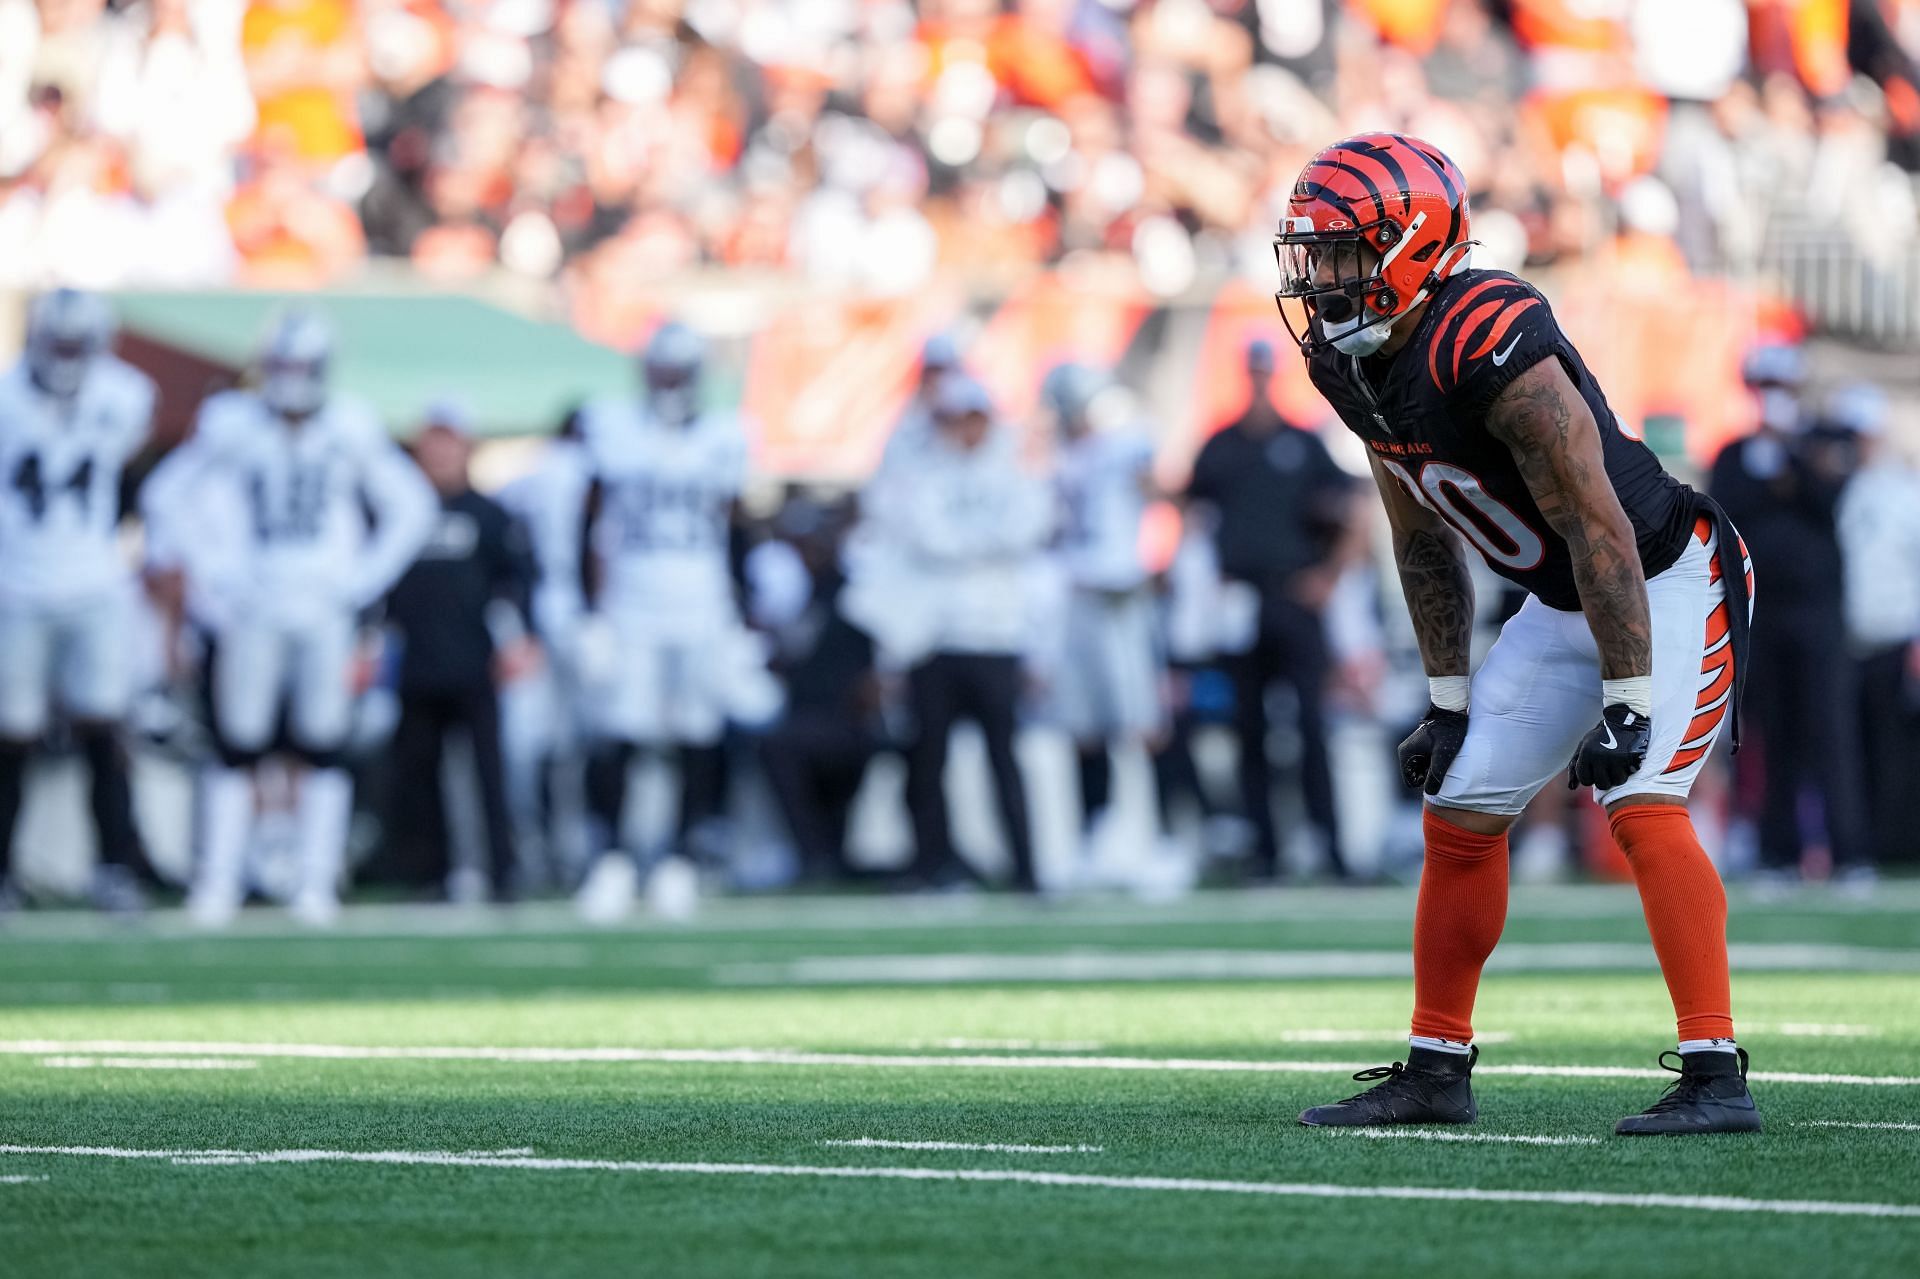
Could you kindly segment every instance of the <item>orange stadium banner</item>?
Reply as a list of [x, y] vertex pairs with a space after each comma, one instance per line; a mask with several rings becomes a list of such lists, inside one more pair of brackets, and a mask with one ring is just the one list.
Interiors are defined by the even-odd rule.
[[921, 343], [947, 326], [959, 308], [956, 299], [934, 295], [899, 300], [861, 301], [810, 300], [781, 310], [750, 341], [742, 409], [758, 429], [756, 464], [771, 473], [823, 479], [855, 480], [865, 476], [877, 462], [887, 434], [902, 412], [916, 384]]

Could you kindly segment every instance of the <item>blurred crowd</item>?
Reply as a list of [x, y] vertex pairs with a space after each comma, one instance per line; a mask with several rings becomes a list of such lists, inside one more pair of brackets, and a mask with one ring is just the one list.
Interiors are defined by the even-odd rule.
[[[1172, 484], [1187, 426], [1156, 421], [1113, 368], [1055, 365], [1031, 410], [949, 336], [925, 345], [911, 399], [863, 489], [756, 501], [747, 483], [751, 424], [714, 409], [702, 336], [657, 316], [663, 285], [702, 269], [805, 283], [808, 297], [912, 299], [937, 277], [989, 289], [1044, 267], [1169, 298], [1233, 277], [1270, 281], [1270, 232], [1301, 162], [1332, 137], [1386, 127], [1432, 139], [1472, 178], [1478, 266], [1583, 265], [1687, 323], [1679, 280], [1751, 270], [1797, 235], [1881, 264], [1910, 258], [1920, 229], [1920, 4], [1912, 0], [191, 0], [0, 0], [0, 287], [37, 290], [24, 355], [0, 395], [0, 849], [49, 750], [85, 766], [102, 905], [127, 906], [158, 885], [126, 744], [193, 776], [189, 854], [172, 865], [201, 921], [219, 925], [258, 893], [325, 924], [349, 882], [407, 894], [573, 892], [589, 918], [617, 918], [644, 891], [673, 914], [702, 876], [743, 886], [868, 878], [943, 891], [1002, 874], [1020, 889], [1176, 891], [1200, 879], [1399, 874], [1417, 859], [1418, 806], [1392, 784], [1389, 748], [1420, 710], [1420, 681], [1367, 498], [1314, 428], [1278, 407], [1273, 347], [1256, 339], [1237, 352], [1246, 392]], [[1747, 533], [1776, 650], [1759, 655], [1739, 759], [1711, 771], [1696, 807], [1725, 867], [1870, 885], [1876, 864], [1908, 854], [1910, 776], [1920, 756], [1920, 486], [1898, 458], [1876, 390], [1814, 386], [1797, 348], [1761, 346], [1744, 368], [1758, 426], [1698, 477]], [[112, 313], [93, 291], [132, 287], [322, 288], [352, 279], [377, 257], [442, 285], [504, 275], [550, 284], [596, 337], [649, 333], [631, 393], [581, 404], [490, 494], [475, 490], [471, 408], [450, 397], [417, 422], [383, 422], [333, 384], [334, 335], [314, 314], [276, 320], [239, 386], [206, 400], [190, 443], [157, 457], [151, 383], [111, 355]], [[1518, 831], [1522, 875], [1605, 868], [1605, 831], [1553, 787]]]
[[885, 296], [908, 295], [939, 271], [978, 282], [1065, 260], [1121, 273], [1159, 294], [1267, 266], [1267, 236], [1299, 165], [1327, 139], [1384, 127], [1432, 139], [1471, 176], [1484, 265], [1516, 266], [1585, 254], [1624, 228], [1645, 240], [1635, 265], [1651, 272], [1713, 271], [1751, 264], [1782, 221], [1841, 234], [1871, 257], [1903, 253], [1915, 235], [1912, 171], [1920, 162], [1920, 4], [1905, 0], [999, 0], [0, 0], [0, 282], [21, 285], [322, 285], [349, 277], [370, 255], [398, 257], [443, 280], [496, 270], [563, 283], [578, 306], [704, 265], [798, 275], [818, 285]]
[[[1391, 750], [1426, 700], [1391, 568], [1381, 563], [1375, 497], [1318, 434], [1275, 407], [1275, 346], [1257, 338], [1243, 349], [1244, 407], [1216, 425], [1181, 484], [1165, 484], [1144, 404], [1108, 369], [1068, 361], [1051, 369], [1030, 418], [1008, 418], [945, 335], [926, 343], [914, 393], [864, 488], [749, 500], [747, 422], [711, 404], [705, 339], [677, 321], [658, 328], [639, 356], [632, 390], [581, 403], [488, 494], [476, 488], [470, 408], [449, 397], [412, 424], [386, 424], [334, 382], [335, 335], [317, 312], [276, 317], [239, 384], [205, 399], [190, 439], [161, 453], [150, 436], [154, 385], [113, 354], [113, 314], [99, 296], [59, 289], [35, 300], [24, 354], [0, 387], [0, 853], [14, 854], [26, 799], [49, 756], [83, 769], [98, 860], [90, 895], [113, 910], [180, 887], [197, 922], [222, 927], [253, 897], [284, 901], [306, 924], [331, 924], [348, 889], [431, 898], [570, 893], [587, 920], [616, 921], [644, 900], [668, 917], [691, 911], [703, 885], [750, 889], [809, 883], [951, 892], [998, 881], [1025, 892], [1175, 894], [1200, 883], [1411, 876], [1418, 866], [1419, 797], [1391, 780]], [[1812, 386], [1800, 347], [1759, 345], [1744, 366], [1758, 421], [1700, 480], [1740, 523], [1762, 582], [1743, 752], [1709, 771], [1694, 805], [1722, 867], [1784, 888], [1806, 876], [1869, 892], [1880, 864], [1913, 860], [1911, 775], [1920, 762], [1920, 479], [1886, 437], [1887, 403], [1874, 386]], [[1521, 878], [1608, 871], [1609, 844], [1591, 803], [1550, 786], [1528, 811], [1514, 847]], [[128, 750], [193, 780], [172, 859], [154, 856]], [[1040, 813], [1065, 803], [1071, 832], [1041, 857]], [[1491, 630], [1518, 601], [1483, 590], [1482, 627]], [[0, 856], [0, 910], [22, 901]]]

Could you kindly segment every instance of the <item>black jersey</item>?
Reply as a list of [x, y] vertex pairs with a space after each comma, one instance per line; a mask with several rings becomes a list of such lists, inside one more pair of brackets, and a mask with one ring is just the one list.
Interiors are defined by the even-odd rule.
[[1542, 516], [1507, 445], [1489, 433], [1484, 419], [1493, 401], [1517, 376], [1543, 359], [1558, 356], [1599, 426], [1607, 474], [1634, 529], [1644, 573], [1650, 578], [1674, 564], [1687, 544], [1700, 500], [1693, 490], [1667, 473], [1649, 448], [1610, 409], [1600, 387], [1560, 328], [1542, 294], [1506, 271], [1467, 270], [1452, 275], [1432, 297], [1411, 341], [1389, 360], [1350, 357], [1328, 348], [1309, 359], [1310, 379], [1383, 466], [1481, 552], [1493, 570], [1555, 608], [1574, 612], [1582, 608], [1567, 546]]

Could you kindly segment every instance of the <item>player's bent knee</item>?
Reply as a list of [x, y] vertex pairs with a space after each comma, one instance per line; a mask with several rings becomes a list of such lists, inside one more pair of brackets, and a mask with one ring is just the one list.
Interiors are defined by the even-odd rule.
[[1605, 809], [1611, 821], [1615, 815], [1637, 807], [1675, 807], [1686, 809], [1689, 800], [1684, 796], [1664, 794], [1639, 793], [1614, 795], [1605, 801]]
[[1498, 835], [1506, 832], [1517, 819], [1518, 814], [1476, 810], [1431, 803], [1425, 807], [1428, 816], [1474, 834], [1487, 835]]
[[46, 734], [47, 717], [30, 709], [23, 708], [10, 711], [0, 711], [0, 741], [35, 744]]
[[245, 757], [256, 763], [271, 751], [275, 729], [269, 720], [253, 721], [251, 717], [223, 716], [216, 711], [211, 725], [217, 749], [224, 761], [227, 757]]

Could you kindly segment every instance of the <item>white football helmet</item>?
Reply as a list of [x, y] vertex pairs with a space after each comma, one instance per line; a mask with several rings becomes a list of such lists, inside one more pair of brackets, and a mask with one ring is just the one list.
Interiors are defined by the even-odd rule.
[[46, 393], [67, 400], [78, 393], [94, 360], [110, 350], [116, 328], [111, 310], [100, 296], [62, 287], [37, 297], [30, 307], [24, 355], [32, 382]]
[[1094, 427], [1093, 410], [1097, 401], [1110, 386], [1109, 380], [1099, 371], [1087, 365], [1066, 361], [1051, 368], [1042, 382], [1041, 399], [1054, 416], [1056, 425], [1065, 435], [1076, 436]]
[[318, 312], [296, 308], [279, 315], [270, 325], [260, 356], [260, 395], [268, 407], [281, 416], [298, 421], [319, 411], [326, 402], [333, 345], [332, 328]]
[[663, 424], [683, 428], [698, 416], [700, 408], [700, 385], [706, 352], [705, 340], [691, 328], [678, 321], [669, 321], [660, 327], [649, 340], [642, 356], [642, 370], [647, 405], [652, 415]]

